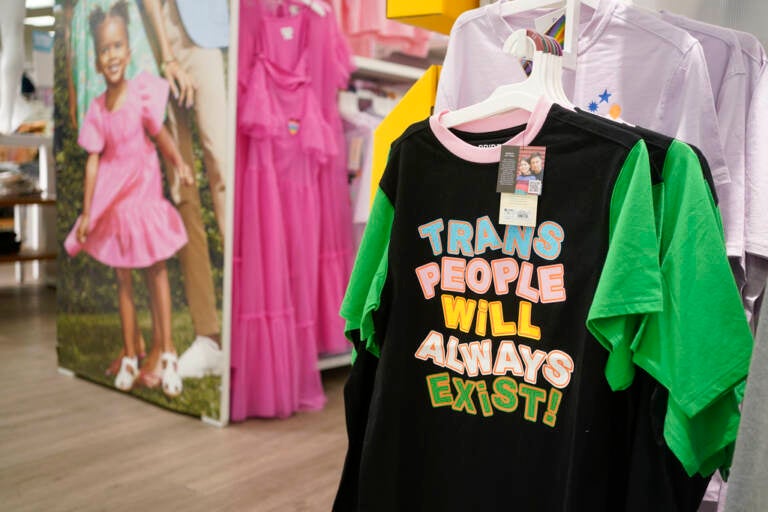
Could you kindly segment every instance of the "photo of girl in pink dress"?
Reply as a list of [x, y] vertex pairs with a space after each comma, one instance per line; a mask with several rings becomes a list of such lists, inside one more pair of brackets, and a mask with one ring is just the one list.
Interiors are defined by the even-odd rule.
[[[161, 384], [165, 396], [177, 397], [184, 387], [178, 372], [178, 360], [171, 333], [171, 297], [166, 261], [187, 243], [187, 235], [179, 213], [164, 196], [161, 172], [157, 149], [172, 163], [186, 187], [194, 183], [190, 168], [184, 162], [171, 136], [163, 124], [170, 85], [164, 80], [144, 71], [128, 81], [124, 76], [131, 57], [128, 35], [129, 18], [127, 4], [121, 0], [105, 11], [98, 6], [91, 11], [89, 22], [94, 41], [96, 70], [105, 78], [106, 91], [91, 102], [79, 131], [78, 144], [88, 152], [85, 174], [83, 209], [64, 243], [67, 253], [73, 256], [83, 251], [101, 263], [115, 269], [123, 344], [114, 381], [115, 388], [130, 392], [141, 375], [141, 382], [151, 387]], [[132, 269], [142, 269], [149, 296], [152, 325], [152, 347], [139, 372], [139, 359], [143, 351], [143, 340], [138, 325], [133, 289]]]

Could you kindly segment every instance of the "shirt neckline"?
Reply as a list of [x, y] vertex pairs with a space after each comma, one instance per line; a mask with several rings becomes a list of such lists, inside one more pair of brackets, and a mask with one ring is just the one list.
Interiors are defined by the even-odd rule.
[[476, 163], [499, 163], [501, 153], [501, 145], [529, 145], [540, 131], [552, 107], [552, 103], [542, 96], [534, 108], [524, 129], [506, 142], [495, 147], [477, 147], [463, 140], [442, 124], [441, 118], [449, 111], [445, 110], [429, 118], [429, 127], [439, 143], [448, 151], [455, 156], [466, 161]]
[[[616, 0], [599, 0], [598, 5], [589, 21], [580, 28], [578, 35], [577, 54], [582, 54], [597, 41], [608, 23], [617, 5]], [[501, 46], [506, 40], [518, 27], [511, 26], [504, 18], [501, 13], [503, 0], [498, 0], [486, 7], [486, 14], [500, 42]]]
[[109, 115], [116, 114], [120, 112], [125, 108], [126, 104], [129, 100], [129, 95], [132, 91], [131, 90], [135, 77], [130, 79], [126, 79], [126, 86], [122, 103], [118, 107], [113, 109], [109, 109], [106, 102], [106, 90], [101, 94], [102, 106], [105, 112]]

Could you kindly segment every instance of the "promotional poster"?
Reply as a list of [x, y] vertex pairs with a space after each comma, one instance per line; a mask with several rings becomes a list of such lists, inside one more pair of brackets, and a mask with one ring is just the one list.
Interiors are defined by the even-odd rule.
[[226, 173], [227, 75], [228, 8], [226, 0], [197, 3], [181, 0], [62, 0], [57, 3], [58, 16], [55, 43], [55, 152], [57, 175], [58, 290], [58, 366], [77, 375], [173, 410], [217, 421], [226, 421], [224, 372], [228, 371], [222, 326]]

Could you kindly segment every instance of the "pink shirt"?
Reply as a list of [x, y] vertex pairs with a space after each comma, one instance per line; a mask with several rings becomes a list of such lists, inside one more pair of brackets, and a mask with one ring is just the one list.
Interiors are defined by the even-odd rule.
[[356, 55], [372, 57], [396, 51], [419, 57], [426, 57], [429, 47], [430, 32], [426, 30], [392, 20], [386, 19], [386, 0], [335, 0], [334, 5], [342, 10], [339, 18], [344, 31], [348, 36], [351, 48]]

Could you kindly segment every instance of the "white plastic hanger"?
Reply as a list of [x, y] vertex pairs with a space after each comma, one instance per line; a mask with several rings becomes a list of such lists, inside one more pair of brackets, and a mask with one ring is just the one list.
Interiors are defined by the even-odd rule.
[[323, 17], [327, 15], [328, 11], [325, 5], [318, 1], [314, 0], [301, 0], [302, 2], [319, 15]]
[[555, 56], [551, 56], [554, 62], [551, 67], [551, 82], [553, 86], [555, 94], [556, 102], [561, 105], [573, 110], [575, 107], [565, 92], [562, 79], [563, 73], [563, 62], [562, 58], [558, 58]]
[[328, 11], [325, 5], [321, 2], [317, 0], [290, 0], [304, 5], [310, 9], [317, 14], [323, 17], [327, 15]]
[[347, 91], [340, 91], [338, 97], [338, 105], [341, 116], [346, 120], [354, 123], [360, 113], [360, 100], [369, 100], [371, 105], [367, 109], [377, 116], [382, 117], [386, 117], [394, 108], [399, 100], [379, 96], [368, 90], [361, 89], [355, 92]]
[[562, 65], [570, 69], [575, 69], [578, 44], [578, 36], [580, 21], [580, 5], [583, 4], [593, 9], [597, 9], [599, 0], [516, 0], [506, 1], [502, 0], [500, 8], [501, 16], [505, 17], [532, 10], [546, 8], [558, 8], [565, 7], [565, 28]]
[[511, 0], [502, 2], [501, 11], [502, 16], [509, 16], [523, 12], [543, 8], [552, 7], [552, 8], [565, 6], [567, 2], [566, 0]]
[[[549, 96], [546, 81], [546, 60], [542, 51], [534, 50], [533, 54], [531, 75], [524, 81], [497, 87], [489, 97], [482, 101], [466, 107], [445, 113], [441, 118], [441, 123], [447, 128], [483, 119], [514, 110], [521, 109], [532, 113], [542, 96], [555, 101]], [[513, 50], [520, 44], [525, 44], [535, 49], [535, 43], [525, 35], [525, 30], [515, 32], [521, 40], [511, 42]]]
[[[543, 57], [544, 61], [543, 64], [545, 79], [546, 96], [554, 102], [572, 110], [575, 108], [564, 91], [562, 78], [563, 74], [563, 57], [548, 53], [544, 53]], [[517, 57], [524, 57], [531, 60], [531, 52], [526, 48], [526, 53], [522, 54], [515, 49], [520, 47], [513, 42], [520, 39], [524, 34], [525, 30], [520, 30], [512, 34], [505, 43], [504, 48], [506, 52], [511, 53]], [[517, 48], [508, 48], [508, 42], [513, 41], [512, 45]]]
[[[543, 94], [552, 101], [560, 103], [562, 99], [559, 93], [558, 82], [561, 82], [562, 70], [558, 65], [562, 60], [560, 56], [552, 55], [545, 51], [540, 57], [542, 59], [538, 64], [543, 71], [544, 87]], [[527, 34], [526, 29], [518, 29], [508, 37], [503, 46], [503, 52], [510, 54], [519, 59], [525, 58], [531, 62], [536, 48], [534, 42]]]
[[355, 93], [358, 99], [363, 99], [370, 100], [371, 103], [369, 109], [371, 111], [376, 115], [380, 117], [386, 117], [391, 112], [398, 102], [397, 100], [384, 97], [376, 94], [371, 91], [364, 89], [360, 89]]
[[[544, 70], [545, 95], [554, 102], [572, 110], [575, 108], [565, 93], [562, 80], [563, 72], [563, 58], [557, 55], [544, 52], [542, 65]], [[522, 58], [531, 59], [535, 50], [535, 46], [530, 38], [526, 36], [526, 30], [522, 29], [518, 29], [504, 42], [503, 51], [511, 54], [518, 58]]]
[[373, 96], [372, 101], [371, 110], [378, 116], [382, 118], [388, 116], [397, 104], [399, 102], [396, 100], [379, 96]]
[[353, 122], [356, 117], [360, 112], [358, 103], [359, 97], [355, 92], [347, 91], [339, 91], [338, 102], [339, 111], [342, 117], [348, 121]]

